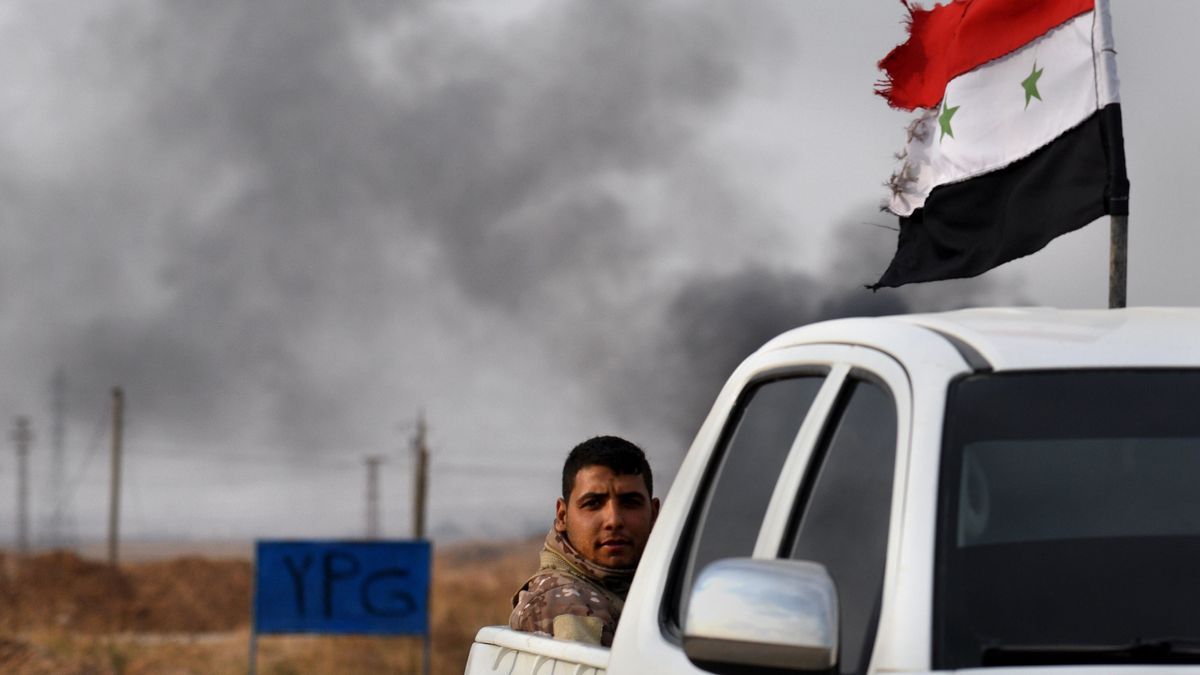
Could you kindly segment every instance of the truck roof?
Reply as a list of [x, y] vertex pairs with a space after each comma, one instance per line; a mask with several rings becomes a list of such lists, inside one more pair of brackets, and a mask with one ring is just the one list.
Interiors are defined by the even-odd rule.
[[1048, 308], [982, 308], [936, 313], [833, 320], [796, 328], [767, 343], [763, 351], [795, 345], [822, 343], [859, 344], [886, 351], [905, 363], [930, 359], [964, 359], [973, 369], [1001, 371], [1070, 368], [1141, 367], [1200, 367], [1200, 308], [1134, 308], [1115, 310], [1068, 310]]

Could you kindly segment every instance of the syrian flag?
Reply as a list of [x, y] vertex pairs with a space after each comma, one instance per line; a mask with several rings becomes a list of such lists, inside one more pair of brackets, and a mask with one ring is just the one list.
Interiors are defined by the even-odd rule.
[[996, 266], [1040, 250], [1056, 236], [1078, 229], [1106, 214], [1128, 214], [1128, 195], [1114, 50], [1107, 0], [955, 0], [928, 10], [910, 7], [910, 38], [879, 62], [887, 77], [877, 88], [893, 107], [920, 112], [908, 128], [906, 149], [898, 156], [900, 163], [888, 184], [892, 194], [885, 208], [900, 217], [900, 236], [896, 255], [874, 289], [916, 282], [976, 276]]

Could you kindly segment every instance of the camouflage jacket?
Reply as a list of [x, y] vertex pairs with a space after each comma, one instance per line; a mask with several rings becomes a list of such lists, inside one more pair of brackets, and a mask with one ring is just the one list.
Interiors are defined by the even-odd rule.
[[510, 617], [510, 627], [516, 630], [545, 634], [559, 639], [583, 641], [610, 647], [634, 571], [604, 567], [591, 562], [578, 553], [563, 536], [552, 528], [540, 554], [540, 568], [513, 597], [514, 608]]

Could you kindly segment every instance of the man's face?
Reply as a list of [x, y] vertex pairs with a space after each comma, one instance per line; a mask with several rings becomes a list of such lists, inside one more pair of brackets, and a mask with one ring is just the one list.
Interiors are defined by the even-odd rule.
[[643, 476], [637, 475], [618, 475], [606, 466], [592, 465], [578, 470], [569, 500], [558, 499], [556, 511], [555, 529], [566, 536], [574, 548], [590, 561], [603, 566], [615, 568], [634, 568], [640, 559], [659, 508], [659, 499], [650, 499]]

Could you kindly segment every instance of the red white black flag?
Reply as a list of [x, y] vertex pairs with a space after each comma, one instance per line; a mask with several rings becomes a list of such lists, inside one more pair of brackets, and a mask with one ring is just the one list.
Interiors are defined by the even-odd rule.
[[1127, 214], [1128, 198], [1113, 40], [1107, 0], [955, 0], [928, 10], [910, 7], [910, 38], [879, 62], [886, 77], [877, 90], [892, 106], [920, 113], [908, 129], [907, 145], [889, 185], [892, 191], [886, 208], [900, 218], [899, 245], [894, 259], [874, 288], [899, 286], [907, 283], [976, 276], [1000, 264], [1036, 252], [1055, 237], [1081, 227], [1106, 214]]

